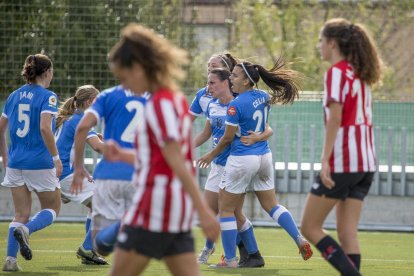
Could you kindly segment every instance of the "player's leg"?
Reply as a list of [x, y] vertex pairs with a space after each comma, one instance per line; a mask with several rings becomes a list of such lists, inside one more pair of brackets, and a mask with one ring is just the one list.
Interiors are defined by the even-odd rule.
[[116, 276], [120, 275], [127, 276], [131, 275], [132, 276], [138, 275], [144, 271], [150, 260], [150, 258], [146, 256], [137, 253], [133, 250], [126, 251], [121, 248], [116, 248], [113, 259], [113, 263], [112, 268], [110, 274], [112, 276]]
[[163, 259], [165, 262], [172, 275], [181, 276], [193, 276], [201, 275], [200, 272], [194, 253], [188, 252], [190, 253], [187, 253], [176, 255], [166, 257]]
[[[206, 238], [205, 244], [202, 250], [201, 250], [197, 259], [197, 262], [201, 264], [207, 264], [208, 262], [208, 258], [213, 254], [215, 250], [215, 246], [214, 242], [207, 239]], [[204, 197], [208, 205], [213, 211], [216, 214], [218, 214], [218, 192], [214, 192], [206, 189], [204, 192]]]

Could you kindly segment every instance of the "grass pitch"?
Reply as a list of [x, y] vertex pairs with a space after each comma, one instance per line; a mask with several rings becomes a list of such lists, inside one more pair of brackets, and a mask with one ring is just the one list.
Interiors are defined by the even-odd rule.
[[[15, 275], [106, 275], [111, 267], [107, 266], [92, 266], [82, 265], [76, 257], [76, 251], [83, 241], [84, 233], [84, 225], [80, 224], [56, 223], [50, 227], [31, 236], [30, 242], [34, 258], [30, 261], [25, 261], [19, 254], [18, 261], [24, 272], [12, 274]], [[321, 258], [319, 252], [314, 248], [314, 255], [309, 261], [303, 262], [292, 239], [282, 229], [262, 228], [256, 228], [255, 232], [260, 250], [266, 261], [265, 267], [256, 269], [227, 269], [217, 270], [211, 269], [206, 266], [201, 266], [202, 275], [258, 275], [263, 276], [272, 275], [339, 275], [326, 261]], [[400, 275], [414, 275], [414, 233], [360, 232], [359, 237], [362, 250], [362, 267], [361, 271], [363, 275], [387, 276]], [[0, 223], [0, 258], [2, 266], [5, 259], [7, 240], [8, 223]], [[168, 271], [162, 262], [152, 261], [143, 275], [169, 275]], [[195, 228], [194, 234], [196, 238], [196, 252], [202, 248], [204, 242], [200, 230]], [[210, 259], [212, 263], [217, 263], [222, 253], [221, 244], [218, 244], [216, 252]], [[0, 275], [12, 275], [9, 273], [0, 273]]]

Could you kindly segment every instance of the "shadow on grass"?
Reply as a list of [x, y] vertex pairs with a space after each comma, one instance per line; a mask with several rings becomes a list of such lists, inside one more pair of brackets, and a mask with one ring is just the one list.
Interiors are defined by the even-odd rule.
[[0, 275], [19, 275], [41, 275], [52, 276], [59, 275], [59, 273], [57, 272], [38, 272], [40, 271], [32, 272], [28, 271], [12, 272], [6, 272], [0, 271]]
[[79, 272], [81, 273], [92, 272], [101, 270], [106, 269], [107, 269], [111, 266], [105, 265], [61, 265], [59, 266], [50, 266], [45, 268], [48, 270], [56, 271], [60, 271], [65, 272], [63, 271], [72, 272]]
[[311, 269], [275, 269], [255, 268], [242, 268], [238, 269], [202, 269], [202, 273], [206, 275], [214, 274], [215, 275], [221, 274], [230, 275], [248, 275], [252, 276], [257, 275], [263, 276], [278, 275], [289, 275], [285, 273], [287, 273], [295, 271], [296, 272], [310, 272], [313, 270]]

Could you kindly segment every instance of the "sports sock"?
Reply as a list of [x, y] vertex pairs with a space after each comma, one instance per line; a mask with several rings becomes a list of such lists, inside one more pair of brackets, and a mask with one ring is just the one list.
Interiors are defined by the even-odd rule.
[[53, 222], [56, 218], [56, 212], [52, 209], [44, 209], [40, 211], [25, 225], [28, 229], [29, 231], [29, 235], [44, 228], [52, 224]]
[[7, 243], [7, 257], [11, 257], [15, 258], [17, 257], [17, 253], [19, 249], [18, 243], [14, 236], [13, 232], [16, 227], [25, 225], [19, 222], [11, 222], [9, 226], [8, 238]]
[[269, 214], [282, 228], [284, 228], [293, 239], [296, 242], [297, 237], [301, 235], [300, 234], [296, 224], [291, 214], [284, 206], [280, 205], [276, 205], [276, 206], [272, 208]]
[[318, 242], [316, 246], [321, 253], [324, 258], [343, 275], [360, 275], [356, 268], [347, 257], [342, 249], [338, 243], [334, 239], [327, 235]]
[[84, 243], [83, 241], [82, 247], [86, 250], [91, 250], [93, 249], [92, 234], [92, 233], [91, 229], [89, 229], [85, 236]]
[[361, 258], [361, 254], [349, 254], [347, 255], [349, 259], [353, 262], [355, 266], [358, 270], [358, 271], [360, 270]]
[[206, 239], [205, 246], [206, 248], [211, 249], [214, 247], [214, 242], [210, 241], [211, 240]]
[[247, 219], [246, 220], [244, 224], [239, 232], [239, 234], [247, 251], [249, 255], [252, 254], [256, 253], [258, 250], [258, 248], [254, 233], [253, 226], [251, 222]]
[[88, 212], [86, 219], [85, 226], [85, 232], [86, 234], [89, 230], [91, 225], [91, 212]]
[[228, 260], [234, 259], [236, 256], [236, 246], [237, 226], [236, 219], [233, 215], [233, 217], [230, 217], [220, 218], [221, 235], [224, 252], [225, 254], [225, 258]]
[[116, 241], [120, 226], [120, 222], [117, 222], [103, 229], [98, 232], [95, 238], [95, 242], [97, 247], [100, 252], [104, 252], [109, 253], [113, 251], [113, 247]]

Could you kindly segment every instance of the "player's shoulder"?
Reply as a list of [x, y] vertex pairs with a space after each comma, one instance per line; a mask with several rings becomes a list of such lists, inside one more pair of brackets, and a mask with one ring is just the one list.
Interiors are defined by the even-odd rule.
[[200, 89], [196, 92], [196, 96], [198, 97], [201, 97], [205, 95], [209, 95], [208, 92], [207, 87], [204, 87]]

